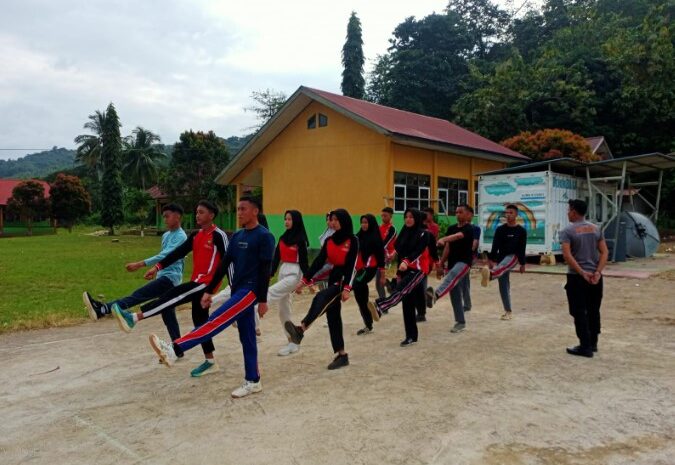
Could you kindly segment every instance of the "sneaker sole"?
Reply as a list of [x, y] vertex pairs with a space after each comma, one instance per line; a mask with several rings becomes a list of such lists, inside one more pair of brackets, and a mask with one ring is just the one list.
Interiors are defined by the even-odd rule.
[[376, 321], [376, 322], [380, 320], [380, 316], [375, 305], [371, 302], [368, 302], [367, 306], [369, 310], [374, 321]]
[[190, 377], [197, 378], [220, 372], [220, 367], [216, 364], [214, 364], [214, 366], [208, 369], [197, 374], [190, 373]]
[[262, 392], [262, 388], [258, 389], [260, 390], [251, 391], [243, 395], [235, 395], [233, 392], [231, 395], [232, 398], [236, 399], [240, 399], [246, 397], [250, 395], [255, 394]]
[[490, 270], [486, 268], [482, 268], [484, 269], [481, 269], [481, 286], [483, 287], [487, 287], [489, 282], [490, 274]]
[[113, 310], [112, 312], [115, 316], [117, 320], [119, 326], [121, 330], [127, 333], [131, 333], [132, 329], [127, 323], [124, 318], [119, 311]]
[[93, 321], [97, 321], [98, 317], [87, 295], [87, 291], [83, 292], [83, 301], [86, 308], [88, 312], [90, 317]]
[[298, 333], [297, 329], [293, 323], [289, 321], [284, 322], [284, 327], [290, 336], [292, 342], [299, 345], [300, 344], [303, 337]]
[[156, 344], [155, 339], [151, 334], [149, 337], [149, 341], [152, 348], [155, 352], [159, 358], [161, 363], [168, 367], [172, 367], [172, 364], [169, 363], [166, 357], [161, 350]]
[[464, 332], [465, 330], [465, 328], [457, 329], [454, 328], [449, 331], [452, 333], [457, 333]]

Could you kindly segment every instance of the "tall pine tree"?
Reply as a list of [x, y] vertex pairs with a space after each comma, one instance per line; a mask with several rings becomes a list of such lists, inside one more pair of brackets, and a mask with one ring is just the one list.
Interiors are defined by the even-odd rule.
[[365, 84], [365, 80], [363, 75], [365, 58], [363, 52], [363, 45], [361, 23], [355, 12], [352, 12], [348, 23], [346, 41], [342, 50], [342, 63], [344, 67], [342, 74], [342, 82], [341, 87], [343, 95], [360, 99], [364, 99]]
[[102, 150], [101, 154], [103, 167], [102, 199], [101, 220], [102, 225], [109, 228], [111, 235], [114, 235], [114, 226], [122, 223], [123, 219], [123, 190], [121, 178], [121, 150], [122, 142], [120, 132], [121, 125], [114, 106], [111, 102], [106, 111], [105, 121], [102, 136]]

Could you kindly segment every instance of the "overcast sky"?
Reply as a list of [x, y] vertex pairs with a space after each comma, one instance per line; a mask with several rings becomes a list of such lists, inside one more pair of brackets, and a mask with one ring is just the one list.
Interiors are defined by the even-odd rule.
[[[250, 92], [270, 88], [291, 95], [301, 84], [340, 93], [341, 53], [350, 12], [355, 9], [362, 22], [367, 69], [377, 55], [385, 52], [393, 29], [408, 16], [421, 17], [445, 9], [448, 0], [393, 1], [389, 0], [289, 0], [207, 1], [139, 0], [129, 1], [3, 0], [0, 18], [0, 149], [42, 149], [56, 146], [74, 148], [73, 137], [84, 132], [81, 126], [96, 109], [104, 110], [109, 102], [114, 103], [120, 116], [123, 136], [139, 125], [158, 133], [164, 143], [174, 143], [184, 129], [213, 130], [220, 136], [244, 135], [255, 122], [253, 116], [242, 108], [251, 104]], [[34, 151], [0, 150], [0, 159], [15, 158]]]

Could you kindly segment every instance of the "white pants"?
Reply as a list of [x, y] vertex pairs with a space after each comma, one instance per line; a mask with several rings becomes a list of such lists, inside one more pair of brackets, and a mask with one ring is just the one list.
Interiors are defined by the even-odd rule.
[[[278, 304], [279, 308], [279, 317], [283, 328], [285, 322], [291, 320], [292, 297], [295, 290], [300, 282], [302, 275], [299, 265], [296, 263], [287, 263], [285, 262], [281, 264], [277, 282], [268, 289], [268, 305]], [[287, 337], [290, 336], [286, 332]]]
[[[212, 297], [212, 301], [211, 305], [209, 309], [209, 314], [213, 310], [217, 309], [231, 297], [231, 290], [230, 286], [227, 286], [217, 294]], [[260, 325], [260, 320], [258, 312], [258, 307], [256, 303], [255, 307], [255, 328], [258, 329]]]

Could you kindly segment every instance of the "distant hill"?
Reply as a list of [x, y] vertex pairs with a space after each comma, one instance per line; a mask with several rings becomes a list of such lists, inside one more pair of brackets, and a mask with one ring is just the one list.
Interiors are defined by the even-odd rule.
[[0, 160], [0, 178], [40, 178], [61, 169], [66, 170], [71, 169], [75, 167], [74, 157], [76, 151], [55, 147], [50, 150], [27, 155], [21, 158], [14, 160]]
[[[81, 166], [77, 165], [74, 159], [76, 151], [63, 148], [54, 147], [50, 150], [27, 155], [15, 160], [0, 160], [0, 178], [43, 178], [49, 175], [53, 178], [56, 172], [62, 171], [72, 173], [78, 173], [80, 176], [85, 174]], [[243, 137], [234, 136], [223, 139], [228, 148], [230, 156], [234, 156], [250, 139], [254, 134], [250, 134]], [[168, 145], [158, 144], [158, 148], [169, 155], [163, 164], [168, 165], [173, 149], [173, 144]]]

